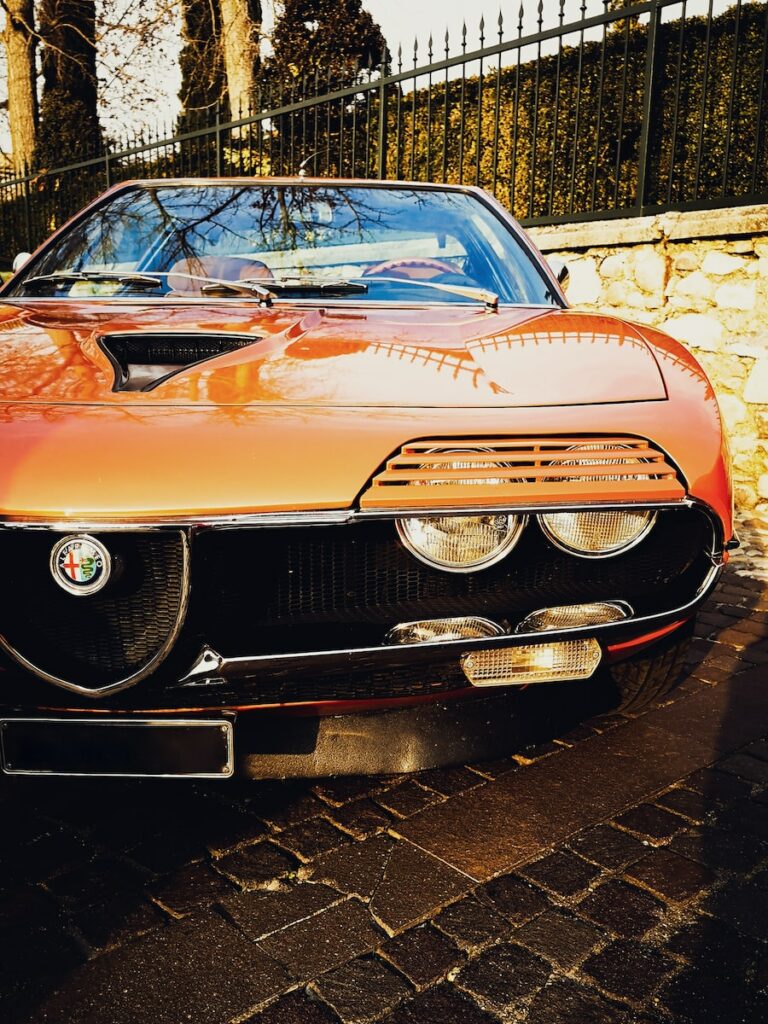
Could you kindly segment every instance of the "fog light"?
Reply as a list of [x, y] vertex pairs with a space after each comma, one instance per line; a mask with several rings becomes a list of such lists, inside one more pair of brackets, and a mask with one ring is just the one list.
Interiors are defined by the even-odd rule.
[[469, 682], [474, 686], [521, 685], [588, 678], [592, 675], [600, 662], [602, 653], [599, 643], [593, 638], [484, 650], [464, 655], [461, 659], [461, 666]]
[[618, 621], [630, 617], [634, 612], [626, 602], [616, 601], [578, 604], [540, 609], [529, 614], [515, 629], [515, 633], [537, 632], [594, 625]]
[[644, 510], [612, 510], [610, 511], [564, 512], [540, 515], [539, 521], [543, 531], [555, 546], [571, 554], [583, 557], [602, 558], [618, 554], [638, 544], [652, 528], [656, 518], [656, 512]]
[[441, 619], [416, 621], [398, 624], [387, 634], [385, 642], [391, 644], [431, 643], [467, 639], [475, 639], [503, 635], [506, 631], [495, 622], [481, 617], [457, 617]]

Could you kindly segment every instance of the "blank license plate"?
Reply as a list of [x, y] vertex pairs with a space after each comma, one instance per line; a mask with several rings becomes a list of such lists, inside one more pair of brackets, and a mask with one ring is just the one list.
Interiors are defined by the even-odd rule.
[[3, 773], [15, 775], [223, 778], [233, 774], [233, 730], [231, 721], [217, 720], [116, 719], [18, 719], [0, 720], [0, 749]]

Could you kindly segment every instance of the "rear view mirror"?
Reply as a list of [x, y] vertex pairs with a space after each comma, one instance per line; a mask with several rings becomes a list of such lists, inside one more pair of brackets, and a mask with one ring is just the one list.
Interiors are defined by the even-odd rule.
[[562, 289], [566, 290], [568, 285], [570, 274], [567, 264], [563, 261], [554, 257], [547, 260], [550, 268], [555, 275]]
[[15, 257], [12, 264], [12, 268], [14, 273], [18, 272], [28, 261], [31, 257], [31, 253], [27, 252], [19, 252]]

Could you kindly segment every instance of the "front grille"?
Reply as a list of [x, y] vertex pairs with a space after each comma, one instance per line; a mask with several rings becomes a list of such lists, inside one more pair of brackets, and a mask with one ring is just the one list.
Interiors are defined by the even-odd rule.
[[706, 547], [710, 528], [702, 515], [691, 509], [662, 511], [645, 541], [626, 553], [609, 559], [586, 561], [557, 550], [545, 539], [534, 520], [528, 524], [516, 549], [490, 569], [468, 574], [444, 573], [417, 560], [397, 540], [394, 522], [382, 521], [330, 527], [212, 531], [197, 538], [194, 547], [191, 625], [214, 648], [228, 655], [281, 653], [376, 645], [396, 623], [422, 618], [479, 615], [514, 624], [537, 608], [596, 600], [625, 599], [638, 611], [661, 599], [673, 607], [674, 586]]
[[[203, 530], [192, 537], [190, 608], [172, 658], [135, 690], [102, 701], [110, 707], [182, 707], [422, 696], [458, 689], [466, 683], [455, 658], [384, 672], [363, 669], [322, 675], [261, 672], [253, 677], [187, 688], [170, 685], [187, 671], [204, 643], [228, 657], [299, 653], [378, 646], [395, 624], [416, 619], [479, 614], [512, 627], [537, 608], [598, 600], [625, 599], [640, 616], [691, 601], [711, 564], [705, 554], [713, 539], [708, 519], [693, 507], [662, 510], [647, 538], [622, 556], [587, 561], [553, 548], [532, 517], [514, 551], [488, 570], [465, 574], [444, 573], [417, 560], [401, 546], [393, 521], [378, 520], [331, 526]], [[0, 532], [0, 556], [5, 561], [7, 598], [3, 603], [2, 626], [6, 639], [43, 671], [97, 689], [142, 669], [172, 633], [183, 598], [182, 539], [178, 532], [101, 534], [118, 567], [118, 579], [98, 594], [85, 598], [69, 596], [53, 582], [47, 566], [53, 539], [49, 532]], [[21, 687], [26, 700], [52, 704], [72, 699], [28, 678]]]
[[54, 582], [49, 567], [49, 556], [57, 535], [47, 532], [0, 531], [0, 558], [4, 567], [2, 612], [0, 630], [7, 643], [42, 672], [87, 688], [102, 688], [140, 672], [158, 653], [174, 630], [185, 599], [183, 537], [179, 532], [96, 534], [112, 555], [113, 577], [104, 590], [89, 596], [72, 596]]

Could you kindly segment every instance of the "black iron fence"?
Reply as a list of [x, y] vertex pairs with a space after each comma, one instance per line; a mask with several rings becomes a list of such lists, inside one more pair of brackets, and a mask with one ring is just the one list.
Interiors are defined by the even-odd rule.
[[251, 108], [235, 120], [184, 116], [175, 133], [162, 132], [84, 155], [78, 164], [52, 169], [35, 169], [0, 181], [0, 254], [33, 247], [108, 184], [132, 178], [289, 174], [427, 180], [480, 184], [494, 192], [525, 224], [531, 225], [768, 201], [768, 0], [717, 5], [714, 0], [648, 0], [620, 5], [610, 0], [582, 0], [577, 17], [566, 22], [566, 0], [541, 1], [529, 12], [522, 3], [510, 19], [501, 14], [492, 27], [480, 21], [478, 47], [470, 46], [466, 27], [459, 40], [443, 39], [395, 56], [381, 73], [359, 72], [342, 82], [320, 74], [263, 88]]

